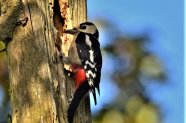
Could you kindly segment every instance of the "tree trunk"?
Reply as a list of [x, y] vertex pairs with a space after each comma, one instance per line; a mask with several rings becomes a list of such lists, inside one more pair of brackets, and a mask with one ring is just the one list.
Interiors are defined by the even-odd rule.
[[[9, 73], [12, 116], [12, 122], [15, 123], [67, 123], [67, 118], [68, 100], [74, 91], [74, 85], [71, 79], [64, 75], [63, 70], [64, 65], [60, 59], [57, 60], [59, 52], [63, 52], [67, 55], [68, 50], [72, 37], [63, 34], [63, 30], [67, 28], [71, 28], [78, 25], [80, 23], [86, 21], [86, 0], [77, 0], [79, 1], [71, 0], [25, 0], [3, 0], [2, 5], [0, 20], [0, 39], [6, 43], [9, 42], [7, 46], [7, 52]], [[74, 119], [74, 123], [91, 123], [89, 95], [86, 97], [80, 105]], [[62, 46], [58, 46], [62, 44]]]

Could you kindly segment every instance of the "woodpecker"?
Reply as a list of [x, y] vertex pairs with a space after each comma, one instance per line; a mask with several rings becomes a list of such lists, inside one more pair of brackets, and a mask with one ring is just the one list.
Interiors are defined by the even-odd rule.
[[76, 89], [69, 105], [68, 112], [68, 119], [69, 123], [73, 123], [73, 117], [82, 98], [90, 91], [92, 94], [94, 99], [95, 105], [97, 104], [96, 95], [96, 91], [97, 89], [99, 95], [100, 95], [100, 91], [99, 87], [101, 75], [102, 61], [102, 57], [100, 48], [100, 44], [98, 40], [99, 36], [99, 34], [98, 30], [94, 24], [90, 22], [84, 22], [79, 25], [79, 26], [69, 30], [65, 30], [64, 33], [70, 34], [74, 35], [74, 39], [71, 44], [70, 49], [69, 47], [68, 57], [63, 57], [64, 64], [65, 63], [70, 64], [71, 70], [71, 74], [75, 82], [76, 88]]

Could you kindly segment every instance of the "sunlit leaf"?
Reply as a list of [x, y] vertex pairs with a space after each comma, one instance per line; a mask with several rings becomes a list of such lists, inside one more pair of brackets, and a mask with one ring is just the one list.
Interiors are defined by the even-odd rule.
[[144, 105], [143, 102], [143, 100], [138, 96], [134, 96], [130, 98], [127, 103], [126, 106], [127, 113], [128, 113], [133, 116], [137, 115], [135, 114], [138, 113], [139, 109]]
[[140, 110], [137, 115], [135, 119], [136, 122], [134, 123], [159, 123], [160, 121], [159, 114], [156, 108], [152, 105], [144, 105]]
[[115, 110], [112, 110], [108, 112], [104, 115], [102, 123], [124, 123], [124, 117], [123, 116], [119, 111]]

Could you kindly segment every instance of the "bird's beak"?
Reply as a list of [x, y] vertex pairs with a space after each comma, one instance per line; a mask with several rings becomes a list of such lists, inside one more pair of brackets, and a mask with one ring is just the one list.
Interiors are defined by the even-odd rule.
[[64, 33], [71, 34], [73, 35], [78, 33], [78, 32], [77, 28], [73, 28], [73, 29], [64, 30]]

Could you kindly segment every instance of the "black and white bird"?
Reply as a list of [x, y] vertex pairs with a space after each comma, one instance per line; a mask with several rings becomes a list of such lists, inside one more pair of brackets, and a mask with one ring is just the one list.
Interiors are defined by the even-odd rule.
[[75, 82], [76, 88], [75, 92], [73, 96], [69, 105], [68, 114], [68, 119], [69, 123], [73, 123], [73, 117], [82, 98], [90, 91], [93, 95], [95, 105], [97, 104], [96, 95], [96, 89], [100, 95], [100, 91], [99, 87], [101, 75], [102, 61], [102, 57], [100, 48], [100, 44], [98, 40], [99, 36], [99, 33], [96, 27], [93, 23], [89, 22], [86, 22], [79, 25], [79, 26], [69, 30], [65, 30], [64, 33], [66, 33], [74, 35], [74, 40], [73, 40], [68, 53], [68, 57], [63, 57], [64, 63], [70, 64], [71, 68], [71, 74]]

